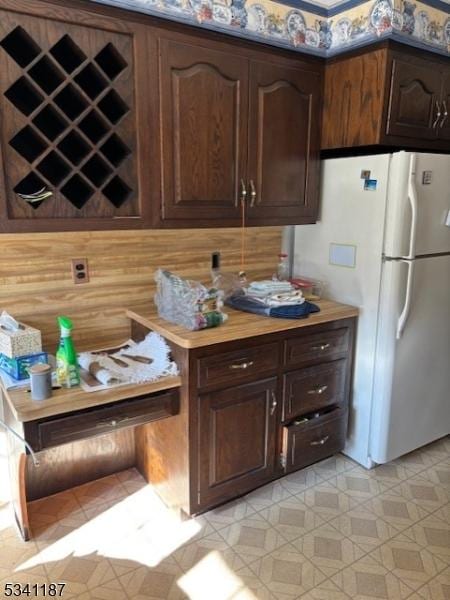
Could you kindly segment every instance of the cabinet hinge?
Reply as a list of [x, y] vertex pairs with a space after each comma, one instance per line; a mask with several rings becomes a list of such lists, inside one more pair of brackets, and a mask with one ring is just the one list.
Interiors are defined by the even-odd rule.
[[280, 464], [283, 469], [287, 468], [286, 467], [286, 457], [284, 453], [280, 453], [279, 458]]

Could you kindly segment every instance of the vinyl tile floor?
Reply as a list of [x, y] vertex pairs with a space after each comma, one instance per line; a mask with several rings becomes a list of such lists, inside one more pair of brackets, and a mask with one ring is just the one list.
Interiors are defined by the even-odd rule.
[[445, 438], [388, 464], [368, 472], [341, 454], [283, 478], [197, 518], [183, 521], [166, 508], [152, 489], [133, 468], [29, 504], [33, 540], [27, 543], [20, 541], [13, 526], [10, 506], [0, 492], [0, 598], [7, 582], [37, 584], [65, 582], [63, 598], [119, 600], [136, 599], [249, 600], [262, 599], [342, 600], [347, 599], [450, 600], [450, 438]]

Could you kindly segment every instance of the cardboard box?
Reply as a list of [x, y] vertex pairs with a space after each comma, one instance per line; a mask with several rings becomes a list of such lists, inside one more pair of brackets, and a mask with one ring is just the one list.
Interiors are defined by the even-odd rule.
[[37, 354], [18, 357], [14, 358], [10, 358], [0, 353], [0, 368], [16, 380], [28, 379], [29, 377], [28, 369], [35, 364], [47, 364], [48, 360], [48, 356], [46, 352], [42, 352]]
[[18, 330], [12, 330], [3, 326], [0, 326], [0, 353], [10, 358], [20, 357], [28, 355], [32, 355], [40, 353], [42, 350], [41, 332], [37, 329], [28, 326], [20, 322], [22, 328]]

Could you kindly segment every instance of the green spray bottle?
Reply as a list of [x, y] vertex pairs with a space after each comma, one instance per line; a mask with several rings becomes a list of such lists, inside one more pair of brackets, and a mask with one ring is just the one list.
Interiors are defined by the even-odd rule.
[[59, 316], [57, 320], [60, 327], [61, 335], [59, 345], [56, 354], [56, 371], [58, 384], [64, 387], [70, 388], [80, 384], [80, 379], [79, 368], [77, 362], [77, 357], [71, 335], [73, 327], [71, 320], [67, 317], [63, 316]]

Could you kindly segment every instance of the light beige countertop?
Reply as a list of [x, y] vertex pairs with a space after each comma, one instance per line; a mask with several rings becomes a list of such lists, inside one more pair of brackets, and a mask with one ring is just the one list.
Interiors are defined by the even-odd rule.
[[236, 310], [226, 307], [225, 311], [229, 316], [228, 321], [218, 327], [196, 331], [190, 331], [182, 326], [173, 324], [158, 317], [155, 308], [149, 308], [141, 314], [128, 310], [126, 314], [130, 318], [148, 328], [159, 333], [164, 337], [181, 347], [189, 349], [198, 348], [215, 344], [248, 338], [256, 336], [302, 328], [329, 322], [358, 316], [358, 309], [354, 307], [327, 300], [322, 300], [315, 303], [321, 308], [320, 312], [311, 314], [306, 319], [285, 319], [266, 317]]
[[[321, 311], [303, 319], [288, 319], [272, 318], [234, 310], [228, 307], [225, 309], [229, 317], [228, 321], [219, 327], [196, 331], [190, 331], [179, 325], [175, 325], [158, 317], [155, 308], [150, 306], [141, 315], [129, 310], [125, 311], [129, 318], [160, 334], [181, 347], [189, 349], [279, 332], [302, 328], [358, 316], [358, 308], [326, 300], [318, 301]], [[53, 390], [52, 398], [42, 401], [33, 401], [27, 389], [5, 390], [0, 382], [0, 388], [17, 421], [26, 422], [85, 409], [174, 388], [181, 387], [181, 377], [165, 377], [153, 383], [134, 385], [127, 385], [90, 393], [85, 392], [80, 388]]]
[[123, 385], [106, 390], [87, 393], [80, 387], [69, 389], [61, 388], [53, 391], [53, 395], [48, 399], [41, 401], [33, 401], [27, 388], [11, 390], [5, 390], [0, 381], [0, 388], [15, 418], [22, 423], [94, 407], [142, 396], [174, 388], [180, 387], [181, 383], [180, 376], [162, 378], [155, 382], [151, 383]]

